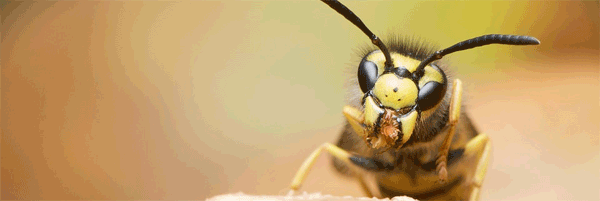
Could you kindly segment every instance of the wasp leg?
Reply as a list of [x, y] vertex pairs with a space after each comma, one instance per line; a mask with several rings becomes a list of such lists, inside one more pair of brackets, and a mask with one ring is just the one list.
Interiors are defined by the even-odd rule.
[[473, 201], [477, 200], [479, 195], [479, 191], [485, 177], [487, 170], [490, 152], [491, 152], [491, 144], [487, 135], [485, 134], [480, 134], [474, 138], [467, 143], [465, 149], [465, 154], [467, 157], [477, 159], [477, 164], [472, 182], [472, 188], [469, 200]]
[[364, 120], [364, 114], [359, 110], [351, 106], [345, 106], [343, 109], [343, 113], [346, 118], [348, 122], [356, 133], [359, 136], [364, 139], [368, 136], [365, 132], [365, 128], [363, 124]]
[[[392, 164], [386, 163], [373, 158], [367, 158], [359, 156], [353, 155], [342, 149], [330, 143], [324, 143], [324, 144], [311, 153], [311, 154], [303, 163], [300, 168], [297, 172], [294, 178], [290, 187], [293, 190], [297, 190], [300, 186], [308, 174], [314, 163], [323, 150], [327, 151], [329, 153], [334, 157], [345, 163], [349, 166], [355, 165], [364, 169], [367, 170], [377, 171], [390, 170], [394, 168]], [[369, 188], [363, 174], [358, 174], [357, 176], [360, 182], [366, 193], [370, 196], [380, 196], [379, 192]]]
[[455, 133], [456, 126], [458, 122], [460, 115], [462, 92], [462, 82], [458, 79], [456, 79], [453, 84], [453, 89], [450, 102], [449, 112], [448, 131], [442, 145], [439, 150], [439, 154], [436, 161], [436, 170], [438, 173], [440, 181], [445, 182], [447, 179], [447, 157], [452, 139]]
[[367, 176], [363, 175], [359, 175], [357, 176], [356, 176], [362, 188], [366, 195], [364, 196], [369, 197], [375, 197], [380, 198], [382, 197], [380, 192], [378, 189], [368, 184], [371, 184], [375, 181], [367, 181]]
[[324, 143], [324, 144], [311, 153], [311, 154], [303, 163], [300, 168], [295, 175], [290, 188], [293, 190], [297, 190], [308, 174], [314, 163], [323, 150], [324, 149], [330, 153], [333, 156], [347, 163], [351, 162], [350, 161], [350, 154], [344, 150], [332, 144], [328, 143]]

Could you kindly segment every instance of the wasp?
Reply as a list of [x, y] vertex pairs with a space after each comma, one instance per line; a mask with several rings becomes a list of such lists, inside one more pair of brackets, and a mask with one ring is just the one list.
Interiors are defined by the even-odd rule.
[[491, 147], [489, 137], [483, 133], [479, 133], [463, 109], [461, 111], [462, 83], [459, 79], [452, 79], [444, 71], [448, 66], [438, 60], [451, 53], [492, 44], [519, 45], [540, 45], [539, 39], [529, 36], [490, 34], [469, 39], [442, 50], [434, 51], [424, 45], [400, 39], [394, 39], [385, 43], [368, 29], [358, 16], [340, 2], [324, 0], [322, 1], [355, 25], [366, 35], [377, 48], [366, 52], [358, 65], [357, 82], [362, 92], [357, 97], [357, 103], [346, 105], [342, 110], [347, 121], [337, 144], [325, 143], [315, 150], [304, 162], [294, 177], [290, 188], [294, 191], [298, 189], [321, 152], [325, 151], [333, 156], [333, 163], [338, 171], [356, 177], [369, 197], [389, 197], [406, 195], [421, 200], [477, 200], [482, 183], [486, 173]]

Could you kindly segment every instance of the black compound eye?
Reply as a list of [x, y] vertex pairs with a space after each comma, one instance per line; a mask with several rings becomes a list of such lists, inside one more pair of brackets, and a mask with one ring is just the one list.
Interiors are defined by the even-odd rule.
[[421, 111], [425, 111], [433, 108], [442, 101], [446, 93], [447, 87], [447, 81], [446, 76], [442, 70], [438, 67], [434, 65], [430, 65], [433, 71], [428, 72], [433, 74], [427, 74], [425, 69], [420, 73], [416, 73], [416, 80], [423, 79], [423, 76], [431, 76], [430, 79], [437, 76], [433, 76], [436, 72], [441, 74], [442, 80], [433, 81], [433, 80], [426, 83], [420, 88], [417, 101], [418, 109]]
[[445, 94], [446, 90], [446, 85], [444, 81], [444, 83], [440, 83], [431, 81], [431, 82], [426, 83], [419, 91], [417, 103], [419, 107], [419, 110], [424, 111], [428, 110], [432, 108], [440, 102], [443, 98]]
[[358, 68], [358, 79], [360, 87], [363, 93], [365, 93], [373, 88], [377, 79], [378, 73], [378, 69], [376, 64], [372, 62], [365, 59], [363, 59], [360, 64]]

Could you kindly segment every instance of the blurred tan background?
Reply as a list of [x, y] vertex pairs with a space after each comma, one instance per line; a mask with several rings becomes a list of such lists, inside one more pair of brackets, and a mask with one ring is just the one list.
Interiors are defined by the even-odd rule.
[[[108, 2], [69, 1], [65, 2], [9, 2], [2, 2], [1, 68], [1, 125], [2, 129], [1, 160], [2, 199], [203, 199], [224, 193], [277, 194], [287, 187], [293, 175], [306, 156], [323, 142], [336, 142], [343, 120], [341, 112], [345, 99], [344, 81], [356, 74], [356, 48], [369, 43], [366, 36], [329, 7], [318, 1], [285, 2], [156, 2], [146, 1]], [[489, 46], [450, 55], [446, 58], [466, 86], [469, 113], [480, 130], [485, 132], [493, 139], [493, 156], [481, 196], [481, 200], [598, 200], [600, 187], [599, 104], [599, 2], [483, 1], [450, 2], [416, 1], [388, 2], [365, 2], [343, 1], [377, 34], [383, 37], [392, 33], [419, 37], [441, 48], [472, 37], [492, 33], [530, 35], [542, 40], [542, 45], [534, 47]], [[332, 170], [328, 157], [321, 157], [302, 190], [327, 194], [363, 196], [355, 180], [343, 178]]]

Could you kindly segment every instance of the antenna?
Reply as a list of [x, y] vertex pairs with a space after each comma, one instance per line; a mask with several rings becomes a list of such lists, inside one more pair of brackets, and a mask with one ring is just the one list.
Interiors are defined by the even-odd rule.
[[451, 53], [455, 52], [469, 49], [482, 46], [493, 44], [518, 45], [536, 45], [540, 44], [540, 41], [534, 37], [528, 36], [507, 35], [495, 34], [491, 34], [489, 35], [485, 35], [463, 41], [456, 44], [448, 48], [441, 50], [437, 51], [431, 55], [421, 62], [414, 72], [415, 73], [422, 73], [425, 66], [434, 61], [440, 59], [444, 56]]
[[321, 0], [347, 19], [360, 29], [370, 38], [372, 43], [378, 47], [383, 53], [386, 59], [385, 63], [385, 67], [393, 67], [393, 63], [389, 52], [387, 48], [380, 39], [367, 28], [365, 24], [361, 21], [359, 17], [357, 16], [349, 9], [340, 2], [336, 0]]

